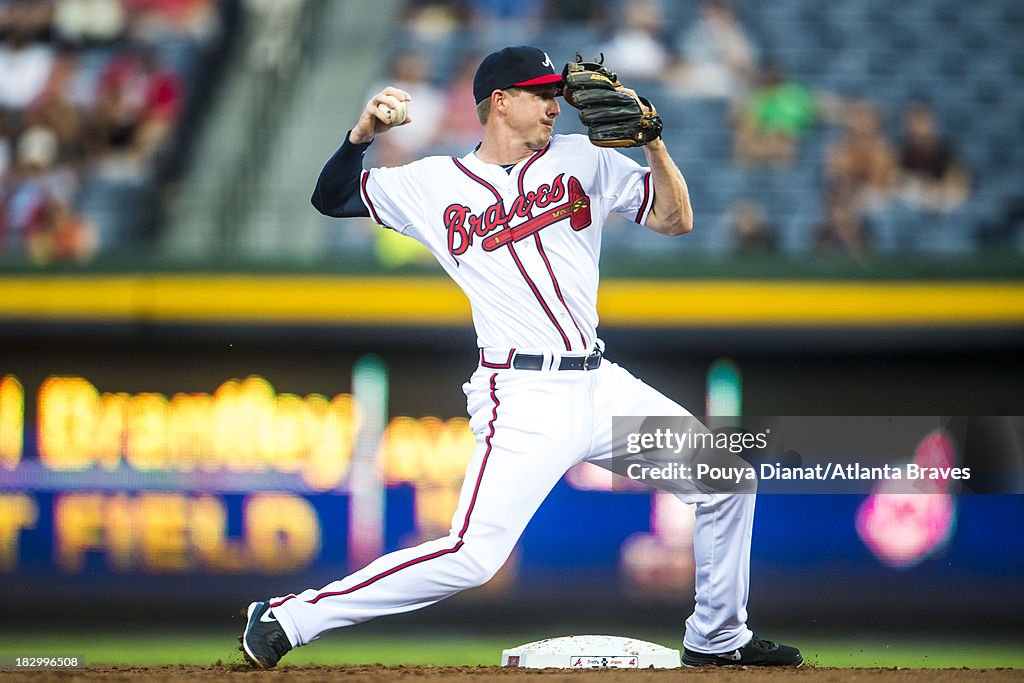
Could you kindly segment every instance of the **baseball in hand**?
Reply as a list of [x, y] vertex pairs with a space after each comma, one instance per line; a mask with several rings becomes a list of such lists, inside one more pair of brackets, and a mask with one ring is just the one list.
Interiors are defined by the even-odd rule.
[[385, 103], [379, 103], [378, 109], [385, 119], [388, 125], [394, 126], [404, 122], [407, 118], [408, 114], [407, 105], [405, 101], [399, 101], [397, 107], [393, 108]]

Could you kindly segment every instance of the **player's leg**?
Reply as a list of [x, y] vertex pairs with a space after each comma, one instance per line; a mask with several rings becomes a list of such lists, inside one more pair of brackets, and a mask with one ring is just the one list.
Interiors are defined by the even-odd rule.
[[[749, 581], [749, 555], [755, 498], [753, 494], [711, 494], [681, 493], [677, 496], [686, 503], [695, 504], [694, 550], [696, 569], [696, 602], [694, 614], [687, 620], [684, 645], [706, 652], [721, 652], [741, 647], [751, 639], [752, 633], [746, 624], [746, 609]], [[611, 470], [612, 418], [616, 416], [689, 416], [693, 414], [612, 362], [598, 368], [599, 380], [595, 396], [595, 445], [589, 460]]]
[[680, 495], [684, 502], [695, 503], [694, 553], [696, 570], [695, 581], [695, 606], [693, 614], [687, 619], [683, 642], [685, 648], [698, 652], [713, 653], [732, 651], [745, 645], [754, 635], [747, 626], [747, 604], [749, 592], [750, 549], [755, 500], [755, 494], [724, 494]]
[[[695, 611], [686, 622], [683, 661], [688, 666], [737, 664], [744, 665], [799, 665], [804, 660], [797, 649], [757, 638], [746, 625], [751, 535], [756, 495], [749, 493], [681, 493], [677, 495], [683, 502], [695, 504], [694, 550], [696, 569]], [[600, 379], [596, 393], [595, 446], [589, 458], [594, 462], [611, 469], [612, 421], [613, 416], [689, 416], [690, 412], [614, 364], [599, 368]]]
[[462, 590], [483, 584], [502, 566], [533, 514], [563, 473], [589, 445], [589, 435], [585, 429], [558, 429], [579, 418], [580, 404], [569, 399], [575, 382], [556, 382], [548, 386], [543, 373], [509, 372], [489, 374], [478, 372], [467, 386], [472, 429], [477, 437], [476, 451], [468, 467], [449, 536], [385, 555], [363, 569], [319, 589], [312, 589], [271, 600], [272, 616], [278, 620], [292, 646], [304, 645], [331, 629], [355, 624], [378, 616], [406, 612], [429, 605]]

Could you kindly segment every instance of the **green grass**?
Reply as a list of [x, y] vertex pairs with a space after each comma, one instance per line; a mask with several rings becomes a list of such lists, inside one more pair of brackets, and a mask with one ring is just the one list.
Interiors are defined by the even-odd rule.
[[[83, 655], [89, 664], [158, 665], [167, 664], [211, 664], [219, 660], [223, 662], [241, 661], [234, 631], [207, 631], [202, 633], [156, 632], [94, 633], [41, 631], [37, 632], [0, 632], [0, 652], [7, 654], [50, 654]], [[1024, 653], [1014, 641], [998, 642], [952, 638], [892, 638], [879, 636], [848, 639], [789, 636], [779, 638], [802, 649], [808, 664], [824, 667], [983, 668], [1024, 668]], [[483, 636], [471, 634], [428, 635], [413, 633], [391, 636], [332, 633], [319, 641], [289, 654], [285, 662], [291, 665], [318, 664], [495, 665], [500, 663], [500, 650], [554, 634], [515, 634], [507, 636]], [[679, 647], [671, 634], [631, 634], [672, 647]]]

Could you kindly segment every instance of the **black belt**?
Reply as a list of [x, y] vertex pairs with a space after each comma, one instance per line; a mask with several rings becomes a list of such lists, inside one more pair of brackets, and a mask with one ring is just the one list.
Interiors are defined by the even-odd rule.
[[[597, 350], [586, 356], [562, 356], [557, 370], [593, 370], [600, 366], [603, 356], [603, 351]], [[543, 370], [546, 358], [542, 355], [520, 353], [515, 355], [512, 364], [513, 369], [526, 370]]]

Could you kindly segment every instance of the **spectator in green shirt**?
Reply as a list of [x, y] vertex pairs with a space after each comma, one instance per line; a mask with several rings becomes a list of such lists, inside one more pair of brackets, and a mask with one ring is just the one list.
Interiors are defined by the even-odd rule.
[[736, 126], [734, 153], [738, 160], [749, 165], [767, 164], [787, 167], [792, 165], [798, 151], [800, 137], [817, 123], [822, 113], [822, 104], [818, 95], [808, 88], [788, 79], [778, 67], [771, 66], [765, 69], [759, 80], [759, 84], [739, 107], [734, 115]]

